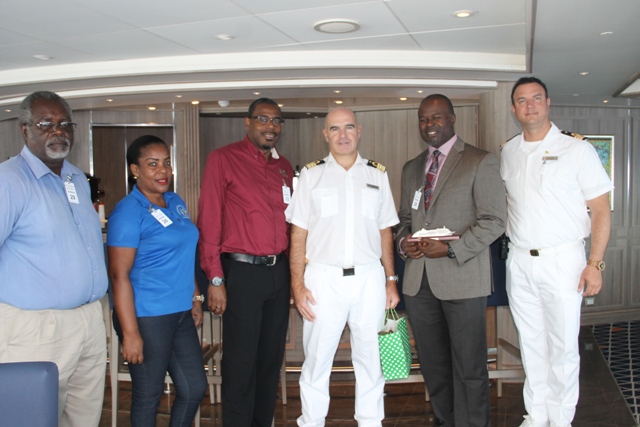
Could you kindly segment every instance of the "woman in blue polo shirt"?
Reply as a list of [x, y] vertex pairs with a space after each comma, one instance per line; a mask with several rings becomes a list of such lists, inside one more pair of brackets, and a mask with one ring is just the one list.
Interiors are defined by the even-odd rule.
[[173, 176], [168, 146], [160, 139], [149, 134], [135, 140], [127, 150], [127, 163], [136, 183], [131, 193], [119, 202], [109, 219], [108, 239], [109, 274], [112, 284], [114, 304], [114, 324], [122, 345], [122, 353], [129, 366], [132, 382], [131, 426], [155, 426], [157, 409], [163, 394], [165, 373], [169, 372], [176, 389], [176, 396], [171, 413], [170, 426], [190, 426], [208, 386], [196, 327], [203, 321], [202, 302], [194, 277], [195, 253], [199, 232], [190, 219], [183, 200], [177, 194], [168, 191]]

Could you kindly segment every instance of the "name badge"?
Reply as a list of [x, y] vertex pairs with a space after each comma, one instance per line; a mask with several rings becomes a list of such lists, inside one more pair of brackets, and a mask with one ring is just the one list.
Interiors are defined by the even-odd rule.
[[556, 161], [558, 160], [558, 156], [543, 156], [542, 159], [544, 161]]
[[75, 187], [74, 183], [70, 182], [64, 182], [64, 185], [67, 198], [69, 202], [70, 203], [79, 204], [79, 201], [77, 193]]
[[422, 196], [422, 189], [420, 189], [415, 192], [412, 204], [412, 209], [417, 210], [419, 206], [420, 200]]
[[367, 183], [366, 185], [369, 189], [370, 188], [374, 189], [379, 190], [379, 186], [378, 186], [371, 184]]
[[283, 202], [288, 205], [289, 203], [290, 205], [291, 197], [291, 188], [285, 185], [282, 188], [283, 198]]
[[165, 214], [165, 213], [158, 209], [155, 209], [151, 211], [152, 216], [164, 227], [166, 227], [172, 224], [172, 222]]

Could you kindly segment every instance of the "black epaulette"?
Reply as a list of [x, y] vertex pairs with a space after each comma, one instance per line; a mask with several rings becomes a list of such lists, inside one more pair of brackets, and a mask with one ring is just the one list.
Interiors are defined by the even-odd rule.
[[323, 164], [326, 162], [322, 159], [321, 159], [309, 163], [305, 165], [305, 168], [310, 169], [318, 165]]
[[369, 160], [367, 164], [367, 165], [375, 168], [384, 173], [386, 171], [386, 167], [380, 163], [372, 160]]
[[579, 134], [567, 131], [562, 130], [561, 133], [568, 136], [581, 140], [586, 140], [587, 138], [586, 136]]
[[510, 141], [519, 135], [521, 134], [519, 133], [515, 135], [508, 139], [500, 145], [499, 149], [502, 150], [503, 147]]

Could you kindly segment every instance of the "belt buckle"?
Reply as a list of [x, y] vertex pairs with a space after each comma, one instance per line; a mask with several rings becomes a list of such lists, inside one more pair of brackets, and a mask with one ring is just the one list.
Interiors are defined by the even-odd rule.
[[354, 276], [355, 274], [355, 268], [351, 267], [353, 268], [343, 268], [343, 276]]
[[277, 260], [277, 255], [267, 255], [269, 256], [265, 256], [266, 262], [265, 264], [268, 266], [273, 266], [276, 264]]
[[531, 256], [537, 257], [540, 256], [539, 249], [532, 249], [529, 251]]

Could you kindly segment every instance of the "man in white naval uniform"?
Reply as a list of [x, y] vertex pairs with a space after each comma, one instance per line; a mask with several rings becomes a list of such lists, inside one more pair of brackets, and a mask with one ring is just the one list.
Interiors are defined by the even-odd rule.
[[[578, 339], [582, 296], [598, 295], [602, 285], [603, 259], [609, 237], [611, 222], [608, 194], [612, 185], [593, 146], [582, 136], [559, 130], [549, 119], [550, 102], [545, 85], [538, 78], [526, 77], [515, 83], [512, 93], [512, 111], [524, 131], [502, 145], [501, 174], [506, 187], [508, 208], [507, 234], [511, 241], [507, 267], [507, 289], [512, 313], [519, 333], [523, 364], [526, 376], [523, 394], [527, 414], [521, 426], [570, 426], [578, 399], [579, 354]], [[584, 239], [591, 234], [591, 248], [588, 262], [585, 256]]]
[[352, 110], [338, 107], [327, 115], [323, 132], [331, 153], [324, 159], [308, 164], [301, 172], [299, 182], [286, 213], [287, 220], [292, 223], [290, 257], [292, 289], [295, 304], [304, 319], [303, 340], [305, 357], [300, 378], [302, 413], [297, 422], [299, 426], [324, 426], [329, 404], [329, 380], [332, 363], [346, 322], [351, 334], [352, 358], [356, 379], [355, 418], [360, 426], [380, 426], [384, 415], [383, 398], [384, 378], [381, 370], [377, 334], [382, 326], [385, 308], [394, 308], [399, 301], [394, 264], [392, 226], [399, 223], [384, 165], [362, 159], [357, 150], [361, 129]]

